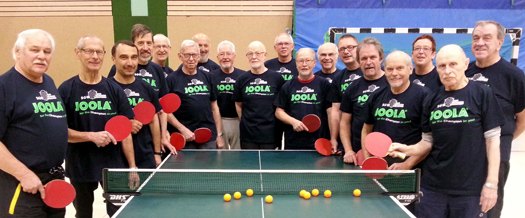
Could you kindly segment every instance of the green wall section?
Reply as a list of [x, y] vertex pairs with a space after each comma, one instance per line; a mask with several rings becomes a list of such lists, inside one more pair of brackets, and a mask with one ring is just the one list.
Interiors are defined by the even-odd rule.
[[167, 36], [167, 1], [159, 0], [147, 0], [148, 8], [148, 16], [139, 16], [133, 17], [131, 11], [131, 0], [112, 0], [113, 25], [114, 27], [114, 38], [115, 42], [122, 40], [130, 40], [131, 36], [131, 29], [134, 24], [139, 23], [146, 25], [152, 30], [153, 34], [161, 33]]

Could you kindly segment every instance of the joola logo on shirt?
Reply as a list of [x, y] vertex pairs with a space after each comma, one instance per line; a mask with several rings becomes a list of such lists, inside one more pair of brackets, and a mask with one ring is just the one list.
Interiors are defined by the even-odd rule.
[[353, 81], [357, 80], [358, 79], [362, 77], [356, 74], [351, 74], [348, 79], [346, 79], [344, 80], [344, 84], [341, 85], [341, 92], [344, 92], [347, 88], [347, 87], [353, 83]]
[[446, 107], [462, 105], [464, 105], [464, 101], [460, 101], [456, 99], [455, 99], [452, 97], [446, 97], [448, 98], [444, 99], [444, 103], [442, 104], [437, 105], [437, 108]]
[[292, 94], [291, 99], [292, 103], [294, 101], [317, 101], [317, 94], [313, 93], [316, 91], [306, 86], [304, 86], [300, 89], [295, 91], [297, 92], [295, 93], [303, 93], [301, 94]]
[[[87, 111], [88, 109], [92, 111], [99, 110], [111, 110], [111, 101], [81, 101], [79, 102], [75, 102], [75, 111]], [[95, 90], [94, 91], [93, 89], [88, 91], [87, 96], [81, 96], [81, 100], [90, 99], [88, 100], [103, 99], [107, 99], [106, 95], [99, 93]]]
[[394, 109], [397, 108], [403, 108], [404, 104], [400, 102], [395, 99], [391, 99], [388, 103], [384, 103], [383, 102], [382, 107], [388, 107], [388, 109], [382, 108], [377, 108], [374, 116], [377, 117], [397, 118], [406, 118], [406, 114], [407, 110], [399, 109]]
[[[139, 71], [135, 73], [135, 76], [140, 77], [149, 84], [153, 87], [157, 87], [156, 84], [156, 80], [152, 79], [153, 75], [146, 70], [144, 69], [140, 69]], [[158, 89], [155, 89], [155, 91], [158, 91]], [[147, 78], [148, 77], [150, 78]]]
[[330, 83], [334, 82], [333, 81], [331, 78], [327, 77], [326, 80]]
[[419, 80], [420, 79], [414, 79], [416, 80], [412, 80], [414, 81], [412, 82], [416, 84], [424, 87], [426, 85]]
[[198, 69], [206, 72], [210, 72], [211, 71], [203, 66], [199, 66]]
[[106, 95], [100, 93], [99, 94], [96, 90], [92, 89], [90, 90], [89, 90], [86, 96], [81, 96], [82, 101], [83, 100], [86, 99], [90, 99], [92, 100], [101, 98], [102, 99], [108, 98], [106, 96]]
[[[124, 88], [124, 93], [125, 93], [131, 106], [135, 106], [139, 103], [145, 99], [141, 98], [140, 97], [140, 93], [135, 92], [132, 90], [128, 88], [126, 88], [125, 90]], [[140, 98], [135, 98], [135, 97], [139, 97]]]
[[234, 85], [233, 85], [236, 81], [236, 80], [229, 78], [231, 77], [226, 77], [225, 80], [219, 82], [222, 84], [217, 85], [217, 89], [220, 91], [233, 91], [234, 89]]
[[[253, 81], [255, 82], [250, 82], [250, 85], [245, 87], [245, 93], [259, 93], [268, 92], [268, 93], [271, 91], [267, 81], [265, 81], [259, 78], [258, 78]], [[273, 96], [273, 93], [269, 93], [272, 94]], [[264, 94], [267, 95], [269, 94]]]
[[[453, 108], [441, 110], [436, 110], [431, 112], [430, 120], [439, 120], [444, 119], [455, 118], [468, 117], [468, 108], [462, 107], [460, 108]], [[444, 103], [442, 104], [437, 105], [437, 108], [456, 106], [464, 105], [464, 101], [460, 101], [451, 97], [447, 97], [449, 98], [444, 99]], [[463, 121], [456, 121], [459, 122], [468, 122], [472, 120], [465, 120]]]
[[395, 99], [391, 99], [388, 103], [383, 103], [382, 105], [383, 107], [396, 108], [403, 108], [404, 106], [404, 104], [400, 102]]
[[207, 85], [202, 85], [205, 84], [201, 81], [197, 79], [192, 79], [190, 83], [187, 84], [191, 86], [192, 87], [185, 87], [185, 93], [187, 94], [203, 92], [209, 92]]
[[293, 76], [288, 74], [291, 74], [291, 71], [284, 67], [282, 67], [277, 71], [276, 72], [280, 73], [285, 81], [287, 81], [291, 79], [292, 79]]
[[40, 113], [48, 113], [64, 111], [63, 106], [61, 101], [55, 102], [56, 101], [50, 102], [47, 101], [52, 100], [57, 100], [56, 96], [51, 94], [44, 90], [39, 91], [39, 96], [35, 96], [38, 101], [46, 101], [44, 102], [33, 102], [32, 104], [34, 108], [34, 112], [35, 114]]
[[483, 82], [488, 82], [488, 78], [483, 76], [481, 73], [477, 73], [475, 74], [471, 77], [467, 78], [472, 81]]
[[140, 96], [140, 94], [136, 92], [135, 92], [132, 90], [128, 88], [127, 88], [123, 90], [125, 91], [124, 92], [128, 98], [131, 97]]
[[374, 92], [381, 87], [374, 85], [376, 84], [373, 84], [369, 86], [368, 89], [364, 90], [363, 93], [370, 93]]

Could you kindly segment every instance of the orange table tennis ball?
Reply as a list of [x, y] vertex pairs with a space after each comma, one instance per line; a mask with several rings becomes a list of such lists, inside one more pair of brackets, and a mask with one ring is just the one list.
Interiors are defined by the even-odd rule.
[[304, 197], [304, 195], [306, 192], [306, 190], [301, 190], [299, 194], [300, 194], [301, 197]]
[[311, 193], [313, 197], [314, 196], [315, 197], [319, 195], [319, 190], [317, 189], [313, 189]]
[[360, 189], [355, 189], [353, 192], [353, 193], [355, 197], [359, 197], [361, 194], [361, 193]]
[[231, 199], [231, 195], [229, 194], [225, 194], [224, 197], [223, 197], [226, 202], [229, 202]]
[[249, 197], [253, 196], [254, 193], [252, 189], [248, 189], [246, 192], [246, 195]]
[[272, 203], [273, 201], [273, 197], [270, 195], [268, 195], [268, 197], [267, 195], [265, 199], [267, 203]]
[[303, 196], [304, 199], [308, 200], [311, 196], [310, 192], [306, 192]]
[[235, 192], [234, 194], [234, 198], [237, 200], [241, 198], [241, 193], [239, 192]]
[[324, 195], [326, 198], [330, 198], [332, 194], [330, 190], [326, 190], [324, 193]]

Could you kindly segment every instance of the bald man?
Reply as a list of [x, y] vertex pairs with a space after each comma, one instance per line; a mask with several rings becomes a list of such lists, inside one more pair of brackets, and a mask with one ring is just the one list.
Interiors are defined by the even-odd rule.
[[469, 60], [459, 45], [447, 45], [441, 49], [436, 58], [437, 69], [444, 88], [432, 93], [425, 102], [423, 114], [423, 140], [412, 146], [395, 143], [393, 150], [401, 151], [409, 156], [419, 156], [428, 155], [423, 168], [424, 172], [421, 179], [421, 189], [424, 194], [421, 198], [421, 202], [416, 206], [416, 217], [486, 217], [485, 213], [495, 205], [497, 197], [498, 174], [500, 157], [499, 147], [501, 127], [503, 123], [502, 112], [493, 93], [490, 88], [478, 83], [470, 82], [465, 75]]
[[[329, 118], [329, 112], [331, 105], [334, 90], [331, 84], [325, 78], [316, 76], [312, 73], [316, 63], [314, 50], [310, 48], [300, 48], [296, 55], [296, 63], [299, 74], [297, 78], [294, 78], [284, 84], [275, 101], [277, 107], [275, 115], [280, 120], [286, 124], [285, 131], [285, 149], [315, 149], [314, 145], [316, 140], [320, 138], [330, 139]], [[315, 114], [321, 119], [321, 125], [319, 129], [313, 132], [309, 132], [309, 129], [301, 122], [302, 118], [309, 114]], [[334, 147], [333, 152], [337, 151]]]
[[278, 136], [275, 129], [275, 108], [273, 104], [276, 97], [284, 82], [283, 78], [276, 72], [268, 69], [264, 64], [267, 54], [264, 44], [258, 41], [254, 41], [249, 44], [246, 56], [250, 65], [250, 70], [240, 75], [235, 83], [234, 88], [233, 100], [235, 101], [237, 113], [241, 119], [240, 124], [241, 149], [274, 149], [277, 143], [276, 139]]
[[[204, 72], [208, 73], [215, 70], [220, 69], [220, 66], [209, 58], [209, 53], [211, 46], [211, 40], [208, 36], [203, 33], [196, 33], [192, 38], [192, 40], [196, 42], [199, 46], [200, 58], [198, 61], [197, 68], [198, 69]], [[182, 63], [179, 67], [179, 71], [181, 69], [183, 64]]]

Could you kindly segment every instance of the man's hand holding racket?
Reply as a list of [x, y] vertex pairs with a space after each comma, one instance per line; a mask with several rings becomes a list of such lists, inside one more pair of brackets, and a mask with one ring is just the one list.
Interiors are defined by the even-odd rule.
[[92, 132], [90, 135], [90, 141], [91, 141], [97, 145], [99, 147], [104, 147], [110, 143], [112, 143], [115, 145], [117, 144], [117, 140], [113, 137], [113, 135], [106, 131], [102, 131], [98, 132]]

